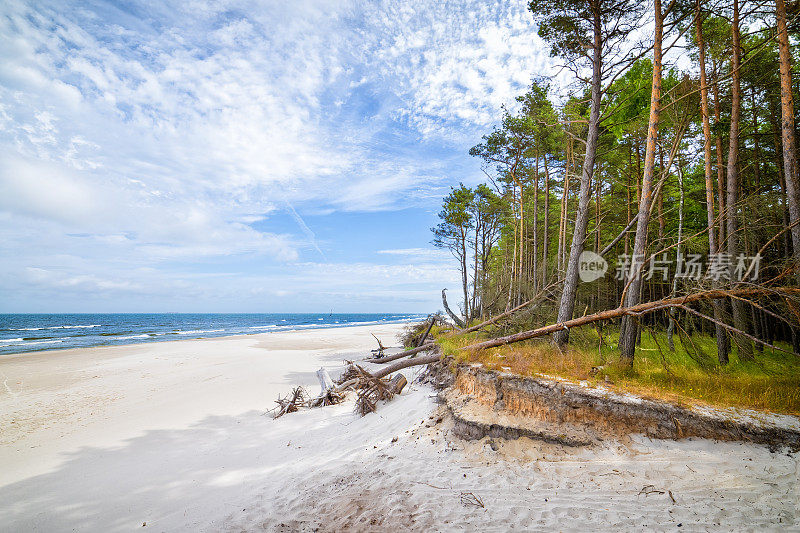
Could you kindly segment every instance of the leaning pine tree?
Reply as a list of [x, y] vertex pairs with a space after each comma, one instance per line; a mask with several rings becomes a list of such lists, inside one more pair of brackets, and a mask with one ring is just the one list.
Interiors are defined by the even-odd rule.
[[[591, 103], [586, 135], [586, 150], [581, 174], [573, 235], [558, 312], [558, 322], [564, 322], [572, 318], [577, 294], [578, 282], [578, 265], [587, 233], [592, 192], [592, 181], [595, 167], [602, 115], [601, 108], [605, 85], [613, 81], [614, 74], [623, 69], [630, 62], [632, 53], [623, 44], [627, 37], [638, 25], [642, 10], [641, 3], [634, 0], [567, 0], [556, 3], [546, 0], [533, 0], [528, 5], [539, 25], [539, 35], [551, 44], [551, 55], [562, 57], [575, 72], [591, 69]], [[569, 331], [565, 329], [554, 334], [554, 341], [559, 345], [567, 344], [569, 337]]]

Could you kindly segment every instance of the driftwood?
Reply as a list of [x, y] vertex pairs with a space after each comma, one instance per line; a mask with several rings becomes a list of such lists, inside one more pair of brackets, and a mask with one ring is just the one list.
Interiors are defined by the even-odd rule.
[[397, 373], [390, 381], [389, 387], [391, 391], [395, 394], [400, 394], [405, 386], [407, 385], [407, 380], [403, 374]]
[[406, 359], [385, 367], [372, 374], [375, 377], [379, 378], [387, 376], [392, 373], [409, 367], [432, 363], [440, 360], [441, 356], [438, 352], [435, 354], [418, 357], [414, 357]]
[[321, 391], [320, 396], [324, 396], [327, 392], [335, 387], [334, 383], [329, 374], [325, 368], [320, 368], [316, 373], [321, 387]]
[[369, 362], [374, 363], [382, 364], [394, 361], [405, 357], [414, 355], [421, 352], [430, 350], [436, 347], [435, 342], [431, 342], [418, 347], [403, 351], [399, 353], [369, 360]]
[[305, 390], [301, 387], [295, 387], [290, 394], [283, 398], [279, 397], [276, 401], [278, 405], [272, 410], [273, 418], [278, 418], [288, 413], [295, 412], [303, 408], [312, 408], [341, 403], [345, 398], [347, 390], [356, 389], [358, 396], [356, 400], [355, 410], [362, 416], [377, 409], [377, 403], [382, 400], [389, 400], [396, 394], [400, 394], [407, 384], [407, 379], [401, 374], [396, 374], [391, 380], [382, 375], [373, 375], [358, 364], [350, 363], [337, 384], [334, 383], [326, 369], [322, 368], [317, 371], [317, 375], [321, 389], [319, 397], [310, 398]]
[[462, 320], [452, 311], [448, 305], [446, 295], [446, 287], [441, 291], [443, 305], [445, 310], [454, 322], [459, 329], [464, 329], [466, 326]]
[[321, 368], [317, 371], [317, 375], [321, 389], [320, 395], [316, 398], [310, 399], [308, 404], [312, 407], [331, 405], [341, 403], [344, 399], [344, 395], [339, 392], [326, 369]]
[[378, 345], [378, 349], [372, 350], [372, 354], [376, 354], [376, 357], [382, 357], [386, 348], [382, 345], [382, 343], [378, 337], [373, 334], [375, 333], [370, 333], [375, 339], [377, 341]]
[[[625, 316], [639, 316], [665, 309], [678, 308], [694, 312], [686, 305], [696, 302], [729, 298], [745, 298], [764, 295], [781, 296], [785, 298], [800, 296], [800, 289], [794, 288], [753, 287], [740, 289], [726, 290], [717, 289], [702, 291], [683, 296], [642, 303], [628, 307], [620, 307], [527, 331], [472, 344], [458, 349], [463, 350], [478, 350], [501, 346], [548, 335], [565, 329], [569, 329]], [[358, 365], [352, 364], [351, 378], [332, 388], [328, 387], [328, 381], [324, 379], [324, 369], [318, 372], [323, 393], [333, 394], [340, 399], [344, 390], [353, 387], [359, 389], [359, 395], [356, 405], [356, 410], [363, 414], [375, 411], [378, 401], [390, 398], [401, 390], [406, 382], [405, 376], [396, 377], [391, 381], [383, 379], [391, 374], [406, 368], [437, 362], [442, 358], [439, 352], [425, 356], [410, 357], [382, 368], [373, 374]], [[298, 411], [298, 407], [324, 405], [322, 398], [305, 400], [305, 393], [301, 387], [296, 387], [287, 398], [279, 398], [276, 418], [288, 412]], [[430, 343], [374, 362], [383, 362], [402, 358], [436, 347], [435, 343]], [[697, 312], [703, 318], [711, 318]], [[729, 329], [736, 329], [729, 326], [725, 326]]]
[[300, 408], [319, 407], [341, 403], [344, 399], [344, 395], [334, 383], [326, 369], [321, 368], [316, 372], [320, 385], [321, 391], [317, 397], [310, 397], [303, 387], [298, 386], [294, 388], [290, 394], [283, 398], [279, 396], [276, 402], [278, 405], [270, 411], [274, 418], [278, 418], [288, 413], [297, 412]]
[[307, 395], [304, 389], [298, 386], [294, 388], [290, 394], [283, 398], [279, 397], [276, 401], [278, 405], [273, 411], [273, 418], [279, 418], [285, 414], [298, 411], [300, 407], [305, 404]]
[[398, 374], [391, 380], [383, 379], [370, 373], [358, 365], [352, 365], [359, 374], [359, 381], [357, 385], [359, 389], [355, 405], [355, 411], [362, 416], [375, 411], [377, 408], [377, 403], [382, 400], [389, 400], [403, 389], [407, 381], [402, 374]]

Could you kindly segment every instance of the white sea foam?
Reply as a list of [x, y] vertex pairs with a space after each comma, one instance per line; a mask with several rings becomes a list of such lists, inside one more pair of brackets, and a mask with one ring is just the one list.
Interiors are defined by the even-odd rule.
[[213, 330], [196, 330], [180, 331], [175, 332], [180, 335], [197, 334], [219, 332], [226, 331], [223, 329], [217, 329]]
[[18, 328], [14, 331], [36, 331], [46, 329], [78, 329], [89, 328], [102, 327], [102, 324], [96, 324], [94, 325], [66, 325], [45, 327], [25, 328]]

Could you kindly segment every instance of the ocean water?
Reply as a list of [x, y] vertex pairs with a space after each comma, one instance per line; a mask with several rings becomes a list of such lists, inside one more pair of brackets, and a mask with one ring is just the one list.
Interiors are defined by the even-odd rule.
[[100, 346], [132, 344], [194, 338], [203, 338], [262, 333], [274, 331], [395, 323], [423, 319], [426, 315], [412, 314], [325, 314], [0, 314], [0, 355], [46, 350]]

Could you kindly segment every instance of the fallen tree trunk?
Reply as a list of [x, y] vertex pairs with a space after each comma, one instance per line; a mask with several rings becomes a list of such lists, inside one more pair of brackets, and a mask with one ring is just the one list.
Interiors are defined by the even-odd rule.
[[[504, 312], [477, 325], [458, 331], [445, 334], [441, 337], [448, 337], [457, 334], [470, 333], [476, 331], [493, 324], [502, 319], [512, 315], [516, 312], [534, 303], [543, 297], [547, 289], [545, 289], [533, 298], [508, 311]], [[382, 364], [391, 362], [404, 357], [413, 355], [417, 353], [431, 349], [435, 346], [434, 342], [426, 344], [420, 344], [420, 346], [395, 354], [381, 357], [369, 360], [369, 362]], [[426, 338], [433, 324], [434, 320], [433, 318], [422, 340]]]
[[[554, 283], [543, 290], [531, 299], [513, 308], [487, 320], [479, 324], [454, 333], [468, 333], [476, 331], [493, 324], [502, 319], [508, 317], [530, 305], [540, 300], [555, 283]], [[451, 334], [445, 335], [446, 336], [453, 335]]]
[[441, 358], [441, 354], [437, 353], [435, 354], [412, 358], [401, 361], [383, 368], [371, 375], [378, 379], [386, 376], [392, 373], [405, 368], [432, 363], [437, 361]]
[[[703, 291], [683, 296], [642, 303], [629, 307], [620, 307], [566, 321], [519, 333], [469, 345], [458, 349], [463, 350], [480, 350], [510, 344], [534, 338], [542, 337], [566, 329], [579, 327], [597, 322], [621, 317], [626, 315], [637, 316], [674, 307], [681, 307], [694, 302], [734, 297], [739, 298], [745, 298], [750, 296], [769, 295], [796, 296], [800, 295], [800, 289], [794, 288], [776, 288], [755, 287], [731, 290], [722, 290], [718, 289]], [[396, 371], [413, 366], [427, 364], [438, 361], [442, 355], [438, 353], [421, 357], [407, 359], [381, 369], [372, 376], [378, 378], [386, 376]], [[397, 359], [410, 354], [410, 350], [390, 357]], [[420, 352], [422, 348], [433, 348], [433, 344], [414, 349]]]
[[391, 391], [395, 394], [400, 394], [405, 386], [407, 385], [407, 380], [403, 374], [395, 374], [395, 376], [391, 379], [389, 387]]
[[[600, 321], [627, 316], [636, 316], [671, 307], [679, 307], [689, 303], [705, 300], [713, 300], [732, 297], [745, 297], [776, 292], [776, 289], [758, 288], [748, 288], [735, 290], [709, 290], [678, 297], [642, 303], [629, 307], [620, 307], [527, 331], [474, 344], [461, 348], [465, 350], [469, 349], [476, 350], [500, 346], [548, 335], [560, 331], [582, 326]], [[782, 291], [796, 294], [800, 293], [800, 289], [781, 289]]]
[[611, 250], [625, 235], [629, 231], [630, 231], [638, 219], [639, 214], [634, 215], [628, 225], [598, 254], [601, 256], [603, 256]]
[[436, 315], [430, 316], [430, 321], [428, 325], [426, 330], [420, 339], [415, 343], [415, 348], [423, 345], [429, 334], [436, 320]]
[[431, 342], [418, 347], [414, 348], [395, 354], [367, 360], [368, 362], [381, 364], [390, 362], [404, 357], [409, 356], [425, 351], [429, 350], [435, 347], [435, 343]]

